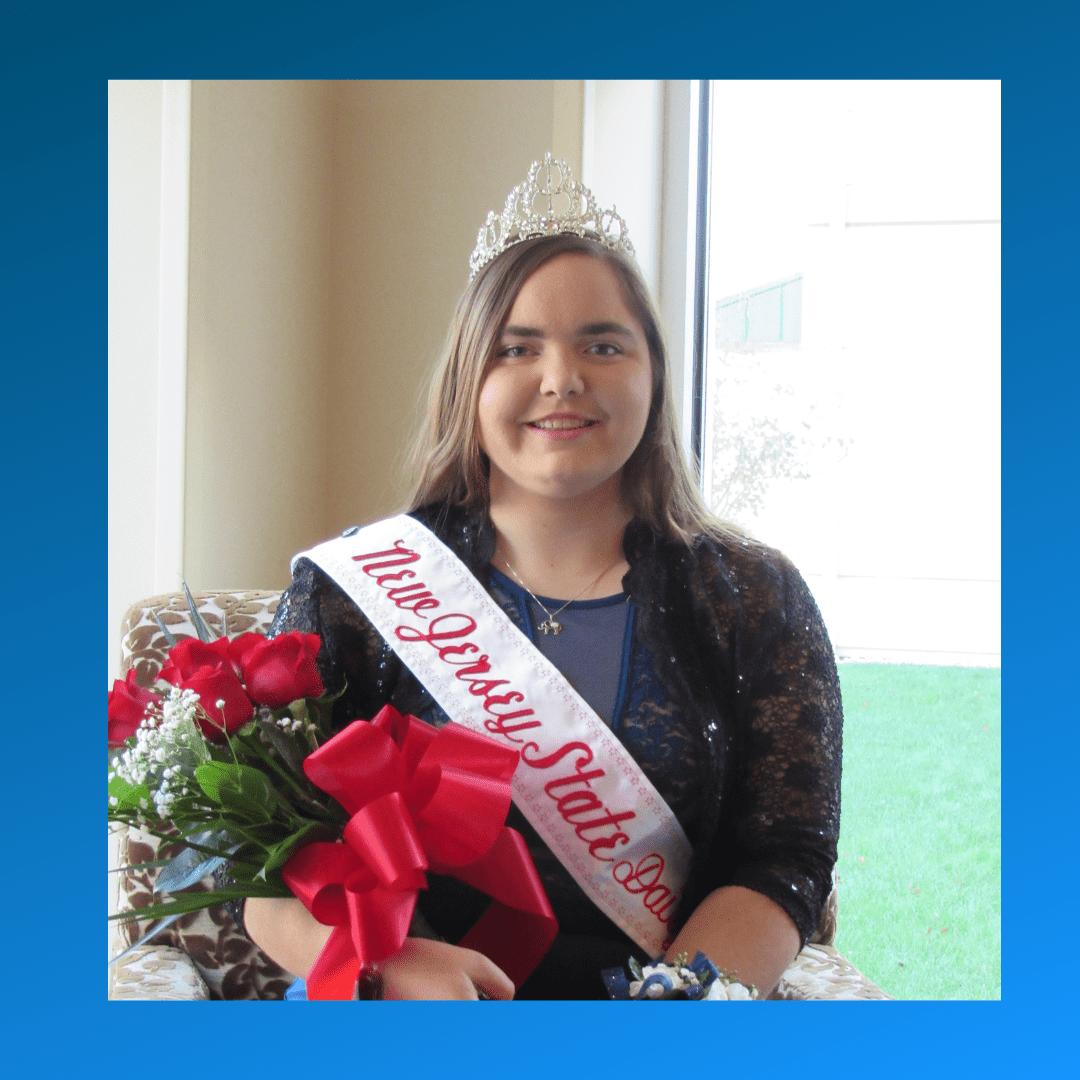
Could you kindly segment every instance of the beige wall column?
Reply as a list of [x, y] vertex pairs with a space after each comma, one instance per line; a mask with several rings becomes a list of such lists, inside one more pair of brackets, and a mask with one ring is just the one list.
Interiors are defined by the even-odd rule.
[[500, 210], [510, 188], [524, 179], [530, 163], [554, 145], [580, 171], [580, 83], [524, 82], [346, 82], [335, 85], [333, 186], [333, 334], [328, 421], [330, 434], [328, 532], [382, 516], [400, 506], [408, 491], [401, 465], [426, 397], [426, 378], [439, 352], [457, 299], [468, 280], [468, 259], [488, 210]]
[[191, 217], [185, 575], [191, 588], [282, 587], [288, 583], [290, 555], [326, 535], [327, 376], [329, 365], [331, 83], [261, 82], [195, 82], [192, 103]]

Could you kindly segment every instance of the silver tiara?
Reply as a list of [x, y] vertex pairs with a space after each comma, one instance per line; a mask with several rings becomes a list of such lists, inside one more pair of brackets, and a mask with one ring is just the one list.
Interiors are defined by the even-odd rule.
[[535, 161], [530, 168], [527, 179], [510, 192], [501, 216], [489, 211], [470, 259], [470, 282], [484, 266], [509, 247], [530, 238], [570, 233], [594, 239], [606, 247], [634, 259], [634, 248], [628, 237], [625, 222], [614, 210], [599, 210], [593, 192], [573, 179], [565, 160], [554, 159], [549, 151], [541, 161]]

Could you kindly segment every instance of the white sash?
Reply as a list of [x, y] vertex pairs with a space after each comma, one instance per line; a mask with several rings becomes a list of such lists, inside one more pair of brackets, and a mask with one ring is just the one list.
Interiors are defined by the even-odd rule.
[[312, 559], [344, 589], [452, 720], [521, 751], [522, 762], [513, 778], [513, 798], [535, 829], [597, 906], [653, 957], [669, 945], [668, 923], [675, 910], [689, 869], [691, 846], [674, 814], [611, 730], [515, 625], [456, 556], [430, 530], [404, 514], [375, 523], [293, 557]]

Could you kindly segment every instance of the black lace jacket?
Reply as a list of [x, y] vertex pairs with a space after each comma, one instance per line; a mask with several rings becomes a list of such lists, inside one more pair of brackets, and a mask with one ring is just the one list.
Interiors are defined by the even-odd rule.
[[[622, 583], [636, 606], [635, 640], [650, 656], [660, 691], [638, 694], [631, 711], [640, 727], [679, 726], [686, 737], [676, 742], [696, 791], [691, 799], [677, 789], [678, 765], [664, 777], [649, 776], [682, 820], [695, 851], [691, 871], [673, 930], [717, 887], [735, 883], [769, 896], [791, 916], [805, 944], [817, 925], [830, 888], [839, 828], [842, 712], [834, 655], [816, 604], [798, 572], [779, 552], [758, 546], [699, 540], [693, 548], [664, 540], [637, 522], [625, 531], [624, 550], [630, 568]], [[441, 715], [431, 698], [344, 592], [309, 560], [299, 561], [269, 634], [295, 630], [321, 635], [320, 670], [327, 688], [348, 687], [334, 714], [342, 726], [356, 718], [370, 718], [388, 701], [403, 712], [437, 720]], [[443, 507], [415, 512], [485, 584], [496, 537], [486, 513]], [[578, 888], [544, 847], [537, 864], [558, 915], [561, 890]], [[535, 855], [539, 839], [515, 809], [508, 823], [524, 832]], [[586, 919], [573, 932], [603, 933]], [[480, 913], [465, 912], [462, 932]], [[588, 903], [595, 920], [608, 921]]]

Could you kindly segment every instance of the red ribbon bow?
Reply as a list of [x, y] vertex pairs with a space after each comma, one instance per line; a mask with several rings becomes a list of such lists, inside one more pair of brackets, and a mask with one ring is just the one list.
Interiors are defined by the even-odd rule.
[[372, 721], [355, 721], [304, 760], [304, 771], [312, 782], [335, 798], [351, 815], [341, 843], [313, 843], [295, 852], [282, 869], [284, 881], [318, 921], [335, 928], [307, 978], [308, 999], [349, 999], [360, 970], [395, 953], [404, 943], [426, 870], [454, 876], [492, 896], [494, 902], [459, 944], [486, 954], [519, 988], [554, 940], [557, 924], [522, 835], [504, 824], [511, 800], [510, 781], [520, 755], [454, 722], [437, 729], [386, 705]]

